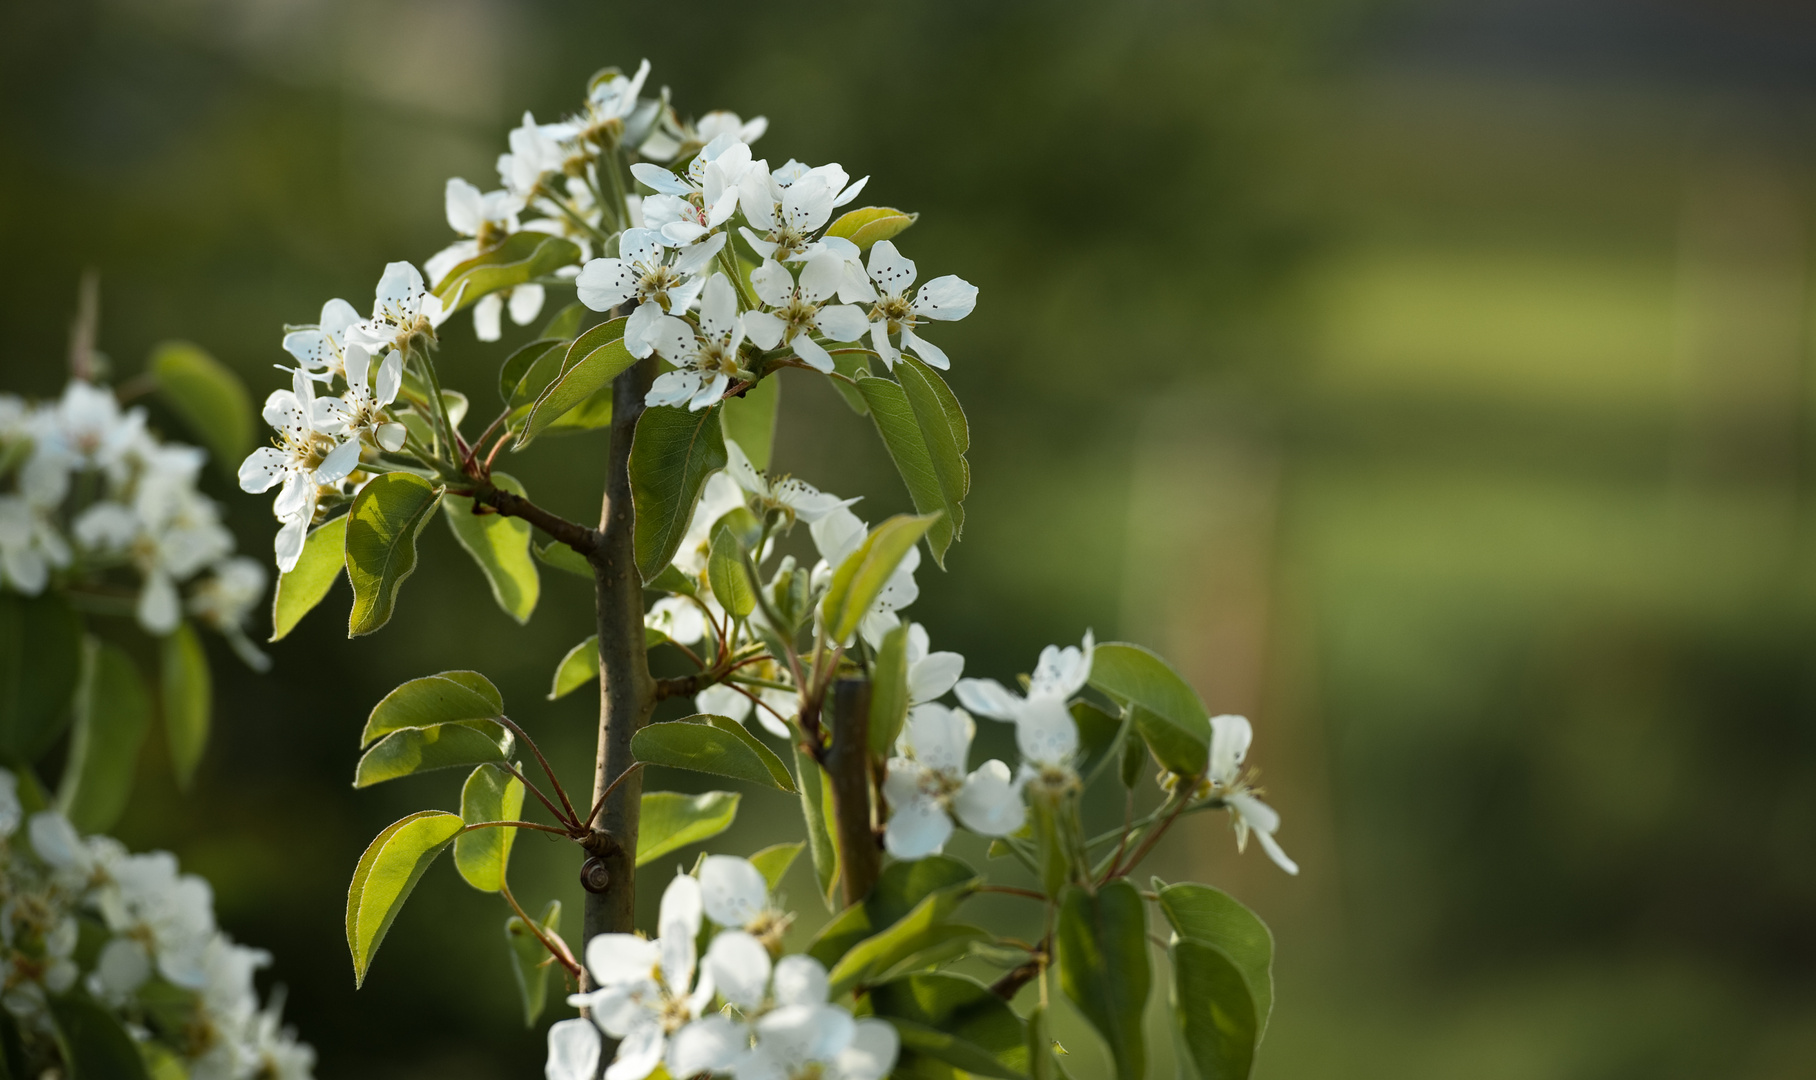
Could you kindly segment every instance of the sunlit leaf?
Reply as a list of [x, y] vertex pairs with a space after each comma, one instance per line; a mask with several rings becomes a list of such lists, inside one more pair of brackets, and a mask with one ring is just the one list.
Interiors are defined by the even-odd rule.
[[[548, 972], [553, 956], [521, 918], [513, 914], [505, 923], [505, 936], [513, 956], [513, 968], [524, 1009], [526, 1027], [534, 1027], [546, 1005]], [[560, 900], [550, 900], [539, 921], [544, 936], [554, 939], [559, 933], [561, 907]]]
[[280, 576], [273, 598], [273, 632], [269, 640], [275, 642], [285, 637], [327, 594], [338, 579], [346, 563], [345, 541], [348, 516], [341, 515], [315, 528], [307, 536], [303, 550], [294, 569]]
[[[483, 764], [474, 770], [463, 786], [461, 800], [461, 819], [468, 825], [486, 822], [520, 820], [526, 790], [520, 780], [496, 764]], [[505, 882], [510, 855], [518, 829], [497, 827], [461, 832], [454, 842], [454, 859], [457, 870], [468, 883], [481, 891], [498, 892]]]
[[565, 238], [532, 230], [523, 230], [511, 234], [501, 244], [451, 268], [433, 291], [450, 313], [471, 305], [487, 294], [528, 282], [580, 261], [580, 247]]
[[354, 786], [360, 788], [409, 775], [447, 768], [508, 761], [514, 746], [514, 737], [500, 725], [488, 720], [473, 720], [438, 724], [417, 728], [404, 728], [390, 732], [364, 752], [358, 764]]
[[725, 717], [701, 716], [679, 721], [651, 724], [634, 733], [631, 744], [632, 752], [638, 761], [733, 778], [789, 792], [796, 790], [786, 768], [774, 753], [735, 721]]
[[361, 736], [362, 747], [390, 731], [448, 722], [497, 718], [503, 714], [502, 697], [493, 684], [478, 672], [455, 670], [411, 680], [396, 687], [373, 708]]
[[[832, 908], [832, 898], [840, 873], [837, 849], [832, 839], [828, 825], [834, 815], [830, 786], [821, 768], [798, 743], [794, 749], [794, 757], [808, 844], [822, 901]], [[862, 910], [861, 905], [852, 910]]]
[[[474, 499], [449, 493], [443, 498], [442, 509], [457, 540], [480, 568], [499, 607], [520, 624], [527, 622], [539, 599], [540, 579], [530, 550], [532, 527], [526, 520], [497, 513], [474, 514]], [[516, 478], [495, 471], [490, 479], [498, 488], [522, 496], [526, 492]]]
[[772, 892], [779, 888], [782, 879], [805, 846], [804, 842], [797, 842], [777, 844], [760, 850], [749, 857], [749, 861], [764, 875]]
[[160, 394], [207, 448], [218, 467], [231, 474], [254, 447], [254, 414], [249, 393], [238, 375], [193, 343], [170, 340], [153, 347], [147, 370], [156, 383]]
[[862, 251], [866, 251], [876, 242], [892, 238], [914, 224], [919, 216], [889, 207], [876, 207], [872, 206], [848, 211], [837, 219], [827, 228], [826, 235], [847, 238]]
[[1170, 770], [1188, 776], [1202, 775], [1207, 765], [1211, 731], [1207, 711], [1193, 689], [1166, 662], [1146, 648], [1132, 644], [1113, 642], [1098, 645], [1093, 654], [1090, 683], [1110, 697], [1134, 709], [1134, 723], [1158, 760]]
[[931, 516], [896, 515], [872, 530], [858, 549], [850, 554], [835, 570], [821, 607], [828, 637], [837, 643], [850, 639], [905, 555], [937, 520]]
[[556, 670], [548, 700], [556, 700], [584, 685], [597, 683], [599, 666], [597, 635], [591, 635], [568, 651], [561, 660]]
[[724, 832], [734, 821], [741, 798], [740, 794], [714, 791], [692, 796], [668, 791], [642, 794], [636, 861], [641, 866], [688, 845], [703, 841]]
[[951, 1076], [950, 1071], [938, 1068], [939, 1062], [973, 1075], [1018, 1080], [1025, 1076], [1028, 1058], [1024, 1025], [1007, 1004], [977, 980], [950, 973], [915, 973], [871, 986], [866, 996], [876, 1015], [892, 1023], [902, 1038], [902, 1053], [895, 1076]]
[[574, 341], [566, 350], [559, 371], [538, 396], [519, 430], [514, 449], [521, 449], [558, 419], [610, 384], [614, 378], [638, 362], [621, 340], [627, 319], [622, 317], [593, 327]]
[[442, 489], [411, 473], [393, 472], [374, 477], [357, 494], [348, 517], [345, 545], [347, 573], [355, 598], [349, 618], [349, 637], [361, 636], [376, 631], [390, 620], [400, 585], [415, 571], [417, 563], [416, 541], [442, 495]]
[[927, 533], [928, 549], [943, 568], [943, 559], [962, 522], [962, 507], [949, 501], [919, 421], [903, 387], [887, 379], [872, 376], [860, 378], [856, 385], [867, 404], [873, 421], [917, 511], [922, 514], [944, 513]]
[[756, 590], [745, 569], [745, 547], [730, 527], [722, 525], [713, 532], [708, 560], [708, 580], [714, 597], [729, 615], [739, 619], [747, 618], [756, 607]]
[[349, 890], [346, 917], [347, 938], [356, 976], [356, 987], [362, 985], [372, 959], [407, 897], [435, 858], [451, 844], [463, 825], [460, 815], [432, 810], [415, 813], [389, 826], [378, 835], [359, 860]]
[[546, 564], [592, 582], [595, 576], [591, 564], [587, 562], [586, 558], [564, 543], [552, 540], [545, 544], [533, 545], [534, 554], [538, 560]]
[[862, 903], [851, 906], [838, 914], [821, 929], [809, 947], [808, 953], [831, 969], [853, 946], [896, 923], [907, 915], [928, 895], [945, 890], [974, 888], [978, 880], [977, 872], [958, 859], [945, 855], [936, 855], [918, 860], [892, 863], [884, 868], [871, 892]]
[[873, 667], [868, 731], [872, 755], [886, 758], [894, 754], [896, 741], [905, 721], [909, 705], [907, 648], [909, 625], [905, 622], [886, 634], [877, 651]]

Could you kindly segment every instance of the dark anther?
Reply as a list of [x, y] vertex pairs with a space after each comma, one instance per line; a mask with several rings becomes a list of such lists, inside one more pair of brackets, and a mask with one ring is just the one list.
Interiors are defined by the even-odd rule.
[[580, 871], [580, 881], [584, 889], [594, 894], [604, 894], [611, 884], [611, 875], [604, 861], [597, 857], [590, 857], [583, 864]]

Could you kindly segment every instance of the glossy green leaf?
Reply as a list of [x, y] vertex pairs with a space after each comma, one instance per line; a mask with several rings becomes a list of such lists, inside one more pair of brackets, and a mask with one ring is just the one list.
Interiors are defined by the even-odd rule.
[[1245, 1080], [1250, 1075], [1260, 1035], [1257, 1006], [1237, 962], [1216, 945], [1181, 937], [1169, 950], [1173, 971], [1173, 1017], [1177, 1032], [1202, 1080]]
[[138, 751], [151, 719], [152, 699], [130, 657], [118, 647], [92, 638], [85, 645], [81, 680], [76, 694], [74, 720], [67, 759], [57, 798], [58, 807], [82, 833], [107, 832], [120, 819], [131, 791]]
[[548, 700], [556, 700], [585, 685], [597, 684], [599, 667], [597, 635], [592, 635], [568, 651], [561, 660], [556, 670]]
[[187, 790], [207, 743], [210, 728], [212, 707], [212, 685], [207, 657], [199, 637], [191, 624], [184, 622], [161, 641], [160, 690], [162, 713], [173, 769], [179, 788]]
[[1274, 943], [1271, 931], [1257, 915], [1230, 895], [1210, 886], [1187, 883], [1163, 886], [1157, 881], [1156, 886], [1162, 910], [1180, 937], [1188, 938], [1219, 947], [1238, 967], [1254, 998], [1257, 1030], [1265, 1032], [1273, 1003], [1272, 967]]
[[976, 891], [975, 882], [966, 882], [933, 891], [920, 900], [913, 909], [889, 926], [852, 946], [831, 969], [832, 996], [836, 997], [880, 974], [898, 962], [935, 942], [939, 937], [942, 926], [962, 902]]
[[723, 776], [791, 792], [796, 790], [786, 768], [775, 754], [734, 720], [717, 716], [696, 716], [679, 721], [651, 724], [634, 733], [631, 744], [633, 755], [642, 762]]
[[[518, 829], [498, 826], [459, 833], [454, 844], [454, 862], [459, 873], [474, 888], [487, 892], [498, 892], [504, 886], [510, 855]], [[525, 791], [524, 784], [498, 764], [484, 764], [475, 769], [463, 786], [461, 800], [461, 819], [468, 825], [486, 822], [521, 820]]]
[[70, 994], [50, 998], [46, 1002], [59, 1044], [67, 1063], [69, 1080], [151, 1080], [137, 1044], [114, 1014], [85, 995]]
[[903, 387], [887, 379], [872, 376], [860, 378], [856, 385], [867, 404], [873, 421], [917, 511], [922, 514], [944, 513], [927, 533], [928, 548], [942, 568], [944, 555], [956, 535], [962, 509], [956, 504], [950, 504], [918, 419]]
[[740, 794], [715, 791], [693, 796], [670, 792], [647, 793], [642, 796], [636, 862], [639, 867], [688, 845], [709, 839], [724, 832], [734, 821], [741, 799]]
[[488, 720], [471, 720], [395, 730], [384, 736], [363, 754], [357, 766], [354, 788], [360, 788], [409, 775], [447, 768], [508, 761], [514, 747], [514, 737], [500, 725]]
[[902, 920], [927, 896], [938, 891], [972, 888], [978, 883], [978, 874], [963, 862], [950, 856], [934, 855], [920, 860], [895, 862], [884, 868], [871, 892], [861, 904], [854, 905], [839, 913], [820, 930], [807, 952], [829, 968], [835, 966], [854, 946]]
[[861, 416], [869, 416], [869, 406], [857, 385], [857, 380], [872, 373], [868, 362], [876, 356], [872, 350], [860, 348], [828, 350], [834, 365], [834, 376], [828, 380], [854, 412]]
[[538, 334], [539, 339], [549, 339], [572, 340], [580, 333], [581, 326], [591, 312], [584, 303], [576, 300], [567, 304], [548, 320]]
[[877, 651], [873, 667], [868, 731], [872, 755], [886, 759], [895, 753], [895, 744], [905, 721], [909, 705], [907, 651], [909, 624], [904, 622], [886, 634]]
[[361, 736], [362, 747], [392, 731], [458, 721], [491, 719], [503, 715], [502, 697], [493, 684], [478, 672], [455, 670], [411, 680], [396, 687], [373, 708]]
[[559, 371], [537, 397], [519, 432], [514, 449], [521, 449], [555, 421], [611, 383], [614, 378], [638, 362], [621, 340], [628, 317], [621, 317], [595, 326], [575, 340], [566, 350]]
[[[548, 973], [554, 957], [520, 917], [512, 915], [505, 922], [505, 936], [513, 957], [513, 968], [523, 1007], [526, 1027], [534, 1027], [546, 1005]], [[539, 922], [544, 935], [551, 938], [558, 936], [561, 912], [560, 900], [550, 900]]]
[[1055, 935], [1060, 988], [1104, 1038], [1122, 1080], [1144, 1080], [1146, 1069], [1146, 1048], [1141, 1027], [1151, 979], [1143, 904], [1139, 891], [1124, 878], [1100, 886], [1095, 894], [1077, 885], [1066, 888]]
[[950, 1076], [950, 1072], [931, 1065], [942, 1063], [975, 1075], [1017, 1080], [1025, 1076], [1028, 1062], [1025, 1027], [1008, 1004], [975, 979], [948, 973], [917, 973], [870, 987], [867, 997], [878, 1016], [892, 1023], [902, 1038], [902, 1054], [894, 1076]]
[[147, 368], [161, 395], [209, 451], [217, 466], [230, 475], [253, 449], [255, 437], [254, 413], [250, 396], [239, 376], [194, 343], [170, 340], [153, 347]]
[[1132, 644], [1112, 642], [1098, 645], [1094, 652], [1089, 683], [1119, 702], [1136, 708], [1133, 721], [1159, 761], [1170, 770], [1186, 776], [1201, 776], [1207, 765], [1211, 730], [1207, 711], [1195, 691], [1166, 662], [1146, 648]]
[[756, 590], [745, 569], [745, 547], [730, 527], [722, 525], [713, 532], [708, 561], [708, 581], [714, 597], [725, 611], [738, 620], [747, 618], [756, 607]]
[[1055, 1049], [1056, 1041], [1052, 1038], [1048, 1004], [1041, 1003], [1034, 1006], [1025, 1019], [1028, 1053], [1028, 1074], [1031, 1080], [1060, 1080], [1065, 1074], [1056, 1059]]
[[797, 842], [777, 844], [760, 850], [749, 857], [749, 861], [764, 875], [768, 883], [768, 887], [772, 893], [778, 889], [783, 878], [805, 846], [804, 842]]
[[728, 463], [717, 406], [696, 413], [682, 408], [664, 407], [646, 409], [638, 421], [628, 465], [635, 512], [634, 541], [637, 564], [643, 581], [649, 582], [671, 563], [685, 533], [707, 477]]
[[826, 235], [847, 238], [862, 251], [866, 251], [876, 242], [893, 238], [918, 221], [918, 214], [907, 213], [894, 208], [873, 206], [848, 211], [833, 222], [827, 229]]
[[946, 510], [952, 517], [954, 538], [962, 537], [964, 521], [963, 501], [968, 495], [970, 484], [970, 466], [964, 455], [969, 449], [968, 421], [949, 387], [934, 370], [915, 357], [904, 354], [896, 365], [896, 376], [909, 402], [929, 453], [929, 459], [943, 492]]
[[393, 472], [374, 477], [356, 496], [347, 520], [345, 543], [347, 573], [355, 598], [349, 618], [349, 637], [371, 634], [386, 624], [393, 613], [398, 589], [417, 567], [416, 541], [442, 496], [442, 489], [411, 473]]
[[723, 402], [722, 423], [725, 438], [738, 444], [756, 469], [763, 471], [769, 469], [779, 408], [781, 382], [776, 374], [762, 379], [739, 396], [728, 398]]
[[[832, 840], [828, 824], [834, 817], [830, 786], [821, 767], [797, 744], [794, 749], [794, 758], [808, 845], [815, 871], [821, 899], [830, 909], [833, 905], [833, 893], [839, 877], [839, 864], [836, 846]], [[863, 910], [861, 906], [851, 910]]]
[[28, 765], [51, 747], [69, 721], [69, 709], [82, 671], [84, 651], [81, 620], [62, 597], [50, 591], [37, 597], [24, 597], [9, 590], [0, 590], [0, 757], [13, 766]]
[[307, 613], [321, 602], [339, 578], [346, 564], [345, 541], [348, 515], [341, 515], [315, 528], [307, 536], [303, 550], [294, 569], [280, 576], [273, 598], [273, 632], [269, 640], [275, 642], [287, 636]]
[[515, 286], [552, 273], [561, 267], [577, 264], [581, 253], [579, 247], [565, 238], [531, 230], [523, 230], [512, 234], [497, 246], [451, 268], [433, 291], [449, 313], [468, 307], [487, 294]]
[[349, 889], [346, 916], [347, 937], [356, 977], [356, 988], [362, 985], [372, 959], [406, 899], [433, 860], [453, 842], [463, 825], [460, 815], [432, 810], [414, 813], [389, 826], [378, 835], [359, 860]]
[[1097, 766], [1118, 749], [1125, 726], [1122, 718], [1108, 713], [1089, 702], [1081, 700], [1072, 703], [1069, 709], [1079, 730], [1079, 746], [1076, 767], [1081, 776], [1090, 777]]
[[979, 927], [955, 923], [942, 923], [923, 932], [896, 956], [876, 965], [864, 981], [868, 982], [883, 981], [908, 973], [935, 969], [939, 966], [971, 955], [974, 946], [994, 944], [996, 936]]
[[552, 540], [546, 544], [532, 546], [537, 559], [550, 566], [585, 579], [590, 582], [594, 580], [593, 568], [586, 558], [563, 543]]
[[559, 373], [561, 362], [571, 341], [567, 338], [554, 338], [546, 335], [523, 345], [511, 353], [500, 367], [498, 386], [502, 401], [509, 407], [529, 406]]
[[834, 642], [844, 642], [851, 638], [906, 554], [937, 520], [933, 516], [895, 515], [872, 530], [860, 547], [845, 558], [835, 570], [821, 607], [828, 637]]
[[613, 413], [614, 392], [612, 383], [607, 383], [544, 427], [540, 433], [541, 437], [553, 437], [584, 432], [609, 427]]
[[[527, 622], [539, 599], [540, 579], [530, 549], [532, 529], [529, 521], [496, 513], [474, 514], [474, 499], [449, 493], [442, 501], [443, 511], [458, 542], [480, 568], [499, 607], [520, 624]], [[494, 472], [491, 479], [498, 488], [521, 496], [526, 493], [521, 483], [506, 474]]]

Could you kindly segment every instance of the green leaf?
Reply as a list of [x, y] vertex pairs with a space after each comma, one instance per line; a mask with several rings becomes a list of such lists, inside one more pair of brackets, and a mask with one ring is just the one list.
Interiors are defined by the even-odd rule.
[[826, 235], [847, 238], [862, 251], [866, 251], [876, 242], [893, 238], [918, 220], [918, 214], [907, 213], [893, 208], [872, 206], [849, 211], [833, 222], [826, 231]]
[[231, 474], [252, 450], [255, 439], [252, 402], [245, 386], [238, 375], [193, 343], [169, 340], [153, 347], [147, 368], [161, 394], [190, 430], [204, 443], [218, 467]]
[[528, 282], [579, 261], [580, 249], [573, 242], [559, 236], [523, 229], [507, 237], [501, 244], [452, 268], [433, 291], [449, 314], [471, 305], [487, 294]]
[[1132, 644], [1112, 642], [1098, 645], [1093, 654], [1090, 683], [1120, 703], [1132, 707], [1135, 725], [1163, 766], [1184, 776], [1201, 776], [1207, 765], [1211, 731], [1207, 711], [1195, 691], [1166, 662], [1146, 648]]
[[503, 715], [502, 697], [493, 684], [478, 672], [455, 670], [411, 680], [396, 687], [373, 708], [361, 736], [361, 747], [392, 731], [458, 721], [492, 719]]
[[569, 303], [548, 320], [538, 335], [542, 339], [552, 339], [571, 340], [578, 335], [582, 323], [588, 315], [589, 310], [584, 303], [577, 300]]
[[920, 860], [892, 863], [884, 868], [870, 894], [863, 902], [845, 909], [819, 931], [808, 950], [809, 954], [829, 968], [834, 967], [853, 946], [903, 919], [929, 894], [946, 889], [973, 887], [979, 882], [976, 872], [960, 860], [944, 855], [935, 855]]
[[750, 856], [749, 860], [765, 877], [772, 893], [778, 889], [783, 878], [804, 847], [804, 841], [772, 845], [757, 852]]
[[447, 768], [508, 761], [514, 747], [514, 737], [500, 725], [488, 720], [473, 720], [394, 730], [386, 735], [363, 754], [357, 766], [354, 788], [362, 788], [404, 776]]
[[559, 372], [562, 359], [571, 340], [564, 337], [557, 338], [545, 335], [514, 350], [501, 366], [498, 385], [501, 398], [508, 407], [527, 406], [535, 400]]
[[952, 516], [954, 537], [962, 537], [964, 522], [963, 501], [969, 493], [970, 467], [964, 456], [969, 447], [968, 421], [951, 390], [936, 372], [917, 358], [904, 354], [896, 365], [896, 374], [909, 402], [929, 453], [930, 462], [941, 486], [947, 511]]
[[[834, 816], [830, 787], [820, 766], [797, 744], [794, 749], [794, 757], [808, 844], [822, 900], [831, 908], [833, 892], [839, 877], [838, 855], [827, 824]], [[861, 905], [850, 910], [862, 911]]]
[[294, 569], [280, 576], [273, 598], [273, 632], [269, 640], [275, 642], [287, 636], [308, 612], [320, 603], [338, 579], [346, 563], [345, 544], [348, 515], [341, 515], [315, 528], [307, 536], [303, 550]]
[[1245, 1080], [1250, 1075], [1260, 1034], [1256, 1003], [1236, 961], [1216, 945], [1182, 937], [1169, 950], [1173, 971], [1173, 1013], [1177, 1031], [1202, 1080]]
[[861, 416], [869, 416], [869, 406], [856, 385], [858, 379], [870, 375], [869, 360], [876, 355], [872, 350], [860, 348], [828, 350], [834, 364], [834, 376], [828, 380], [854, 412]]
[[873, 668], [869, 720], [869, 741], [872, 755], [886, 759], [894, 754], [896, 741], [904, 724], [909, 705], [907, 648], [909, 625], [904, 622], [886, 634], [877, 652]]
[[917, 511], [924, 515], [942, 511], [945, 515], [927, 534], [928, 549], [942, 568], [944, 555], [962, 522], [962, 510], [955, 504], [950, 504], [914, 410], [902, 386], [883, 378], [871, 376], [860, 378], [856, 387], [867, 403], [873, 421]]
[[187, 790], [206, 746], [211, 722], [212, 688], [207, 658], [200, 639], [190, 623], [184, 622], [161, 641], [161, 674], [160, 685], [163, 717], [173, 769], [179, 788]]
[[1108, 713], [1090, 702], [1081, 700], [1072, 703], [1069, 710], [1079, 730], [1079, 752], [1075, 768], [1081, 776], [1090, 777], [1095, 767], [1118, 748], [1125, 726], [1121, 718]]
[[1063, 896], [1056, 937], [1060, 987], [1105, 1040], [1122, 1080], [1144, 1080], [1146, 1049], [1142, 1029], [1142, 1016], [1151, 983], [1143, 901], [1138, 890], [1124, 878], [1102, 885], [1095, 894], [1079, 886], [1068, 887]]
[[934, 516], [896, 515], [871, 531], [861, 546], [847, 557], [835, 571], [821, 606], [828, 637], [835, 642], [844, 642], [851, 638], [907, 552], [937, 522]]
[[431, 809], [410, 815], [381, 831], [359, 860], [349, 889], [346, 922], [347, 937], [356, 977], [356, 988], [362, 985], [373, 956], [408, 896], [434, 859], [453, 842], [463, 825], [460, 815]]
[[775, 754], [734, 720], [719, 716], [697, 716], [678, 721], [649, 724], [632, 735], [631, 747], [634, 757], [641, 762], [724, 776], [790, 792], [796, 790], [786, 768]]
[[[519, 916], [513, 915], [506, 920], [505, 935], [513, 957], [513, 968], [524, 1009], [526, 1027], [534, 1027], [546, 1005], [547, 991], [547, 976], [553, 957]], [[550, 900], [539, 922], [544, 934], [550, 937], [558, 936], [561, 911], [560, 900]]]
[[[532, 527], [526, 520], [497, 513], [475, 514], [473, 498], [451, 494], [444, 496], [442, 507], [455, 538], [479, 566], [499, 607], [520, 624], [527, 622], [537, 603], [540, 591], [540, 579], [530, 551]], [[491, 478], [494, 486], [521, 496], [525, 494], [524, 486], [512, 477], [495, 471]]]
[[934, 969], [941, 965], [971, 955], [975, 946], [995, 947], [996, 936], [976, 926], [954, 923], [945, 923], [931, 928], [897, 958], [874, 969], [867, 981], [883, 981], [903, 974]]
[[49, 998], [46, 1003], [55, 1026], [57, 1039], [67, 1063], [70, 1080], [149, 1080], [147, 1069], [136, 1043], [113, 1013], [86, 996], [68, 995]]
[[68, 756], [57, 797], [58, 807], [82, 833], [108, 832], [124, 812], [133, 781], [139, 747], [151, 720], [151, 698], [131, 658], [119, 647], [92, 638], [85, 644], [82, 677], [75, 699], [75, 715]]
[[[495, 827], [459, 833], [454, 842], [454, 861], [459, 874], [474, 888], [487, 892], [498, 892], [504, 886], [510, 855], [518, 830], [510, 827]], [[484, 764], [475, 769], [463, 786], [461, 800], [461, 818], [466, 825], [520, 819], [525, 795], [524, 784], [497, 764]]]
[[879, 932], [853, 945], [830, 970], [831, 996], [835, 998], [880, 974], [897, 963], [939, 941], [946, 922], [961, 903], [977, 890], [977, 881], [971, 880], [933, 891], [920, 900], [909, 912]]
[[638, 569], [644, 582], [652, 581], [672, 560], [687, 529], [707, 477], [728, 463], [716, 406], [695, 413], [681, 408], [663, 407], [646, 409], [638, 421], [628, 465], [635, 512], [634, 541]]
[[567, 411], [547, 425], [540, 434], [546, 438], [600, 429], [610, 426], [613, 413], [614, 392], [612, 383], [607, 383], [577, 405]]
[[1029, 1058], [1029, 1075], [1032, 1080], [1058, 1080], [1065, 1075], [1056, 1059], [1055, 1050], [1056, 1041], [1052, 1038], [1050, 1021], [1048, 1015], [1049, 1007], [1045, 1004], [1036, 1004], [1025, 1020]]
[[688, 845], [700, 842], [723, 833], [734, 821], [741, 799], [740, 794], [715, 791], [692, 796], [671, 792], [646, 793], [642, 796], [636, 858], [636, 865], [641, 866]]
[[537, 559], [550, 566], [583, 578], [590, 582], [594, 580], [595, 575], [592, 567], [583, 556], [563, 543], [552, 540], [545, 545], [534, 545], [534, 553]]
[[894, 1075], [905, 1077], [951, 1075], [930, 1065], [938, 1061], [972, 1074], [1018, 1080], [1025, 1075], [1028, 1059], [1024, 1025], [1007, 1003], [974, 979], [949, 973], [917, 973], [872, 986], [867, 996], [877, 1015], [891, 1022], [902, 1037], [902, 1055]]
[[1179, 936], [1219, 947], [1238, 967], [1254, 998], [1254, 1010], [1259, 1032], [1264, 1032], [1270, 1017], [1273, 998], [1271, 966], [1274, 952], [1274, 941], [1270, 930], [1256, 914], [1227, 893], [1205, 885], [1187, 883], [1165, 886], [1155, 882], [1162, 910]]
[[738, 396], [726, 399], [723, 404], [722, 421], [724, 438], [736, 442], [757, 470], [765, 471], [769, 468], [778, 414], [781, 384], [778, 376], [772, 375], [761, 380]]
[[37, 597], [24, 597], [8, 590], [0, 590], [0, 757], [14, 766], [28, 765], [51, 747], [69, 721], [69, 705], [75, 693], [83, 664], [82, 622], [61, 596], [48, 592]]
[[592, 635], [568, 651], [561, 660], [556, 670], [548, 700], [556, 700], [585, 685], [598, 682], [599, 665], [597, 635]]
[[349, 618], [349, 637], [361, 636], [378, 630], [392, 618], [398, 589], [417, 567], [416, 541], [442, 495], [442, 490], [415, 474], [394, 471], [375, 477], [356, 495], [347, 521], [345, 543], [347, 573], [355, 598]]
[[514, 449], [520, 450], [552, 423], [611, 383], [614, 378], [638, 362], [621, 340], [628, 317], [621, 317], [593, 327], [574, 341], [566, 351], [559, 371], [537, 398], [519, 433]]
[[722, 525], [713, 532], [708, 561], [708, 581], [714, 597], [728, 614], [737, 619], [747, 618], [756, 607], [756, 592], [744, 566], [745, 547], [730, 527]]

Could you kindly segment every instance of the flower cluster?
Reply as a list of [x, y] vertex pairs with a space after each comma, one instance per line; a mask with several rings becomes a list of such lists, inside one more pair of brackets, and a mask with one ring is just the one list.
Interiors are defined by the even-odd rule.
[[[569, 997], [570, 1004], [587, 1009], [590, 1018], [559, 1021], [548, 1032], [547, 1080], [590, 1080], [598, 1074], [603, 1032], [621, 1041], [605, 1080], [642, 1080], [662, 1065], [670, 1076], [727, 1075], [741, 1078], [818, 1076], [826, 1080], [880, 1080], [894, 1068], [900, 1039], [889, 1022], [873, 1018], [855, 1019], [847, 1009], [829, 1003], [829, 974], [819, 961], [804, 955], [782, 955], [780, 937], [790, 919], [772, 905], [765, 876], [750, 861], [734, 856], [706, 856], [696, 876], [677, 874], [661, 897], [656, 941], [629, 934], [601, 934], [588, 942], [585, 961], [598, 989]], [[697, 940], [708, 922], [715, 928], [704, 957], [697, 956]]]
[[114, 598], [120, 586], [109, 578], [130, 578], [130, 606], [144, 630], [160, 637], [174, 630], [186, 612], [225, 635], [247, 661], [261, 668], [266, 661], [244, 635], [246, 620], [264, 593], [267, 573], [254, 561], [234, 555], [234, 539], [222, 522], [219, 506], [196, 489], [207, 454], [196, 447], [161, 441], [147, 427], [143, 408], [123, 409], [112, 390], [79, 379], [70, 381], [59, 400], [31, 405], [12, 395], [0, 395], [0, 483], [11, 489], [0, 493], [0, 584], [21, 595], [36, 596], [48, 589], [79, 587], [102, 600]]
[[148, 1061], [172, 1059], [191, 1080], [310, 1080], [315, 1053], [281, 1023], [281, 1003], [275, 994], [261, 1007], [254, 983], [255, 972], [271, 963], [267, 952], [236, 944], [215, 925], [211, 890], [201, 878], [180, 873], [175, 858], [166, 852], [132, 854], [110, 836], [83, 836], [54, 809], [24, 815], [16, 775], [0, 768], [0, 1002], [18, 1025], [32, 1075], [53, 1074], [59, 1052], [59, 1002], [81, 998], [105, 1011], [139, 1044]]

